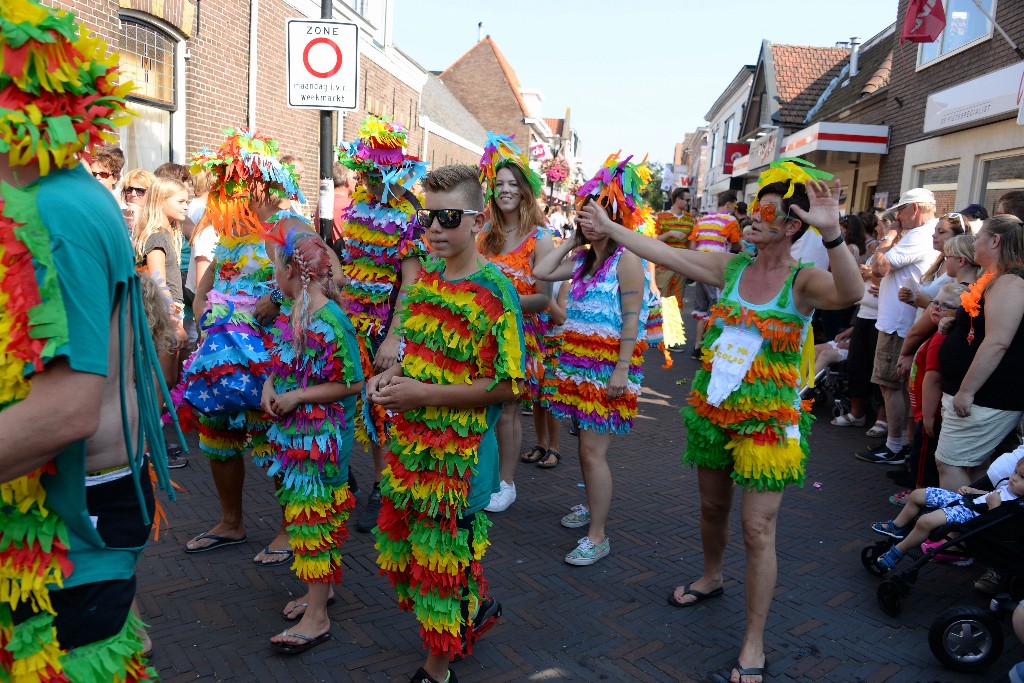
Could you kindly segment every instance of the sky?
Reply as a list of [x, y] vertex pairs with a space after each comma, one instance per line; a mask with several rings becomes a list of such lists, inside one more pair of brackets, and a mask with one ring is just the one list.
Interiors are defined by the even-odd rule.
[[763, 38], [782, 44], [832, 46], [855, 35], [864, 42], [896, 20], [898, 0], [858, 0], [851, 2], [796, 0], [635, 0], [626, 3], [607, 0], [521, 0], [501, 3], [490, 0], [395, 0], [393, 42], [428, 70], [444, 70], [477, 42], [479, 21], [513, 67], [524, 89], [539, 89], [543, 94], [543, 117], [560, 119], [571, 106], [571, 124], [580, 137], [586, 172], [592, 173], [608, 154], [618, 150], [660, 162], [671, 161], [674, 145], [705, 122], [704, 116], [744, 64], [756, 64]]

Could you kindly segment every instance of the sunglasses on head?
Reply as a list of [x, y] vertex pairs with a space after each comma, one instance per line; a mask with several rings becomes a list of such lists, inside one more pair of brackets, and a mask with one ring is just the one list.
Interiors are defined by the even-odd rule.
[[960, 213], [955, 212], [946, 214], [941, 218], [955, 218], [959, 220], [960, 226], [963, 232], [967, 232], [967, 229], [965, 225], [965, 221], [964, 216]]
[[147, 189], [139, 187], [128, 186], [124, 188], [124, 193], [127, 197], [133, 194], [136, 194], [140, 197], [145, 196]]
[[114, 174], [110, 172], [104, 171], [92, 171], [92, 175], [96, 178], [101, 179], [107, 179], [113, 176]]
[[[771, 223], [777, 216], [778, 208], [775, 204], [769, 203], [763, 204], [756, 200], [749, 206], [748, 211], [750, 216], [760, 215], [761, 219], [767, 223]], [[783, 218], [785, 220], [790, 217], [788, 210]]]
[[481, 213], [481, 211], [460, 209], [445, 209], [431, 210], [421, 209], [416, 212], [417, 223], [425, 229], [431, 227], [436, 218], [443, 229], [453, 229], [459, 226], [462, 221], [463, 215], [473, 215]]

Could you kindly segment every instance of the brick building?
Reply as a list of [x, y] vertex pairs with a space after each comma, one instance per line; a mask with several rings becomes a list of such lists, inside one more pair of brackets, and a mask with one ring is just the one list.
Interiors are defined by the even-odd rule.
[[[232, 124], [254, 128], [278, 140], [282, 152], [297, 155], [306, 165], [302, 188], [312, 201], [316, 196], [319, 158], [319, 116], [316, 110], [288, 108], [286, 90], [285, 23], [288, 18], [320, 18], [320, 3], [309, 0], [109, 0], [43, 0], [49, 4], [74, 11], [88, 27], [120, 54], [122, 71], [137, 84], [130, 105], [137, 117], [120, 132], [128, 167], [154, 168], [167, 160], [184, 163], [190, 154], [222, 140], [222, 129]], [[485, 140], [482, 128], [464, 108], [439, 104], [453, 99], [442, 84], [392, 44], [393, 0], [364, 0], [357, 3], [335, 3], [334, 18], [356, 24], [360, 28], [359, 109], [335, 114], [335, 141], [352, 140], [367, 113], [393, 117], [409, 129], [408, 152], [436, 163], [477, 163]]]
[[[991, 213], [998, 195], [1012, 189], [1024, 189], [1024, 129], [1015, 122], [1020, 106], [1020, 88], [1024, 78], [1024, 63], [981, 11], [970, 1], [947, 5], [947, 28], [935, 43], [899, 45], [897, 33], [885, 117], [892, 130], [889, 154], [881, 162], [878, 190], [887, 192], [891, 204], [900, 191], [923, 185], [936, 193], [939, 212], [954, 211], [971, 203], [982, 203]], [[1024, 43], [1024, 3], [1008, 0], [981, 0], [983, 6], [1017, 45]], [[908, 6], [908, 0], [900, 0], [897, 24], [902, 25]]]

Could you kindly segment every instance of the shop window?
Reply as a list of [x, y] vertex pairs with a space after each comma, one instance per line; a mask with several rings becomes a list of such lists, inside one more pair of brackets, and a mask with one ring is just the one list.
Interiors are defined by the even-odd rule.
[[[923, 43], [919, 48], [918, 65], [923, 66], [967, 46], [990, 38], [992, 34], [992, 25], [984, 13], [980, 11], [973, 0], [948, 0], [945, 9], [947, 21], [946, 27], [934, 43]], [[980, 4], [990, 16], [995, 16], [996, 0], [980, 0]]]
[[982, 165], [981, 186], [981, 203], [992, 215], [995, 211], [998, 198], [1007, 192], [1015, 190], [1024, 190], [1024, 154], [983, 161]]
[[932, 191], [936, 200], [936, 215], [941, 215], [949, 212], [956, 211], [955, 204], [958, 179], [960, 168], [959, 163], [955, 164], [918, 170], [916, 187], [924, 188]]
[[123, 77], [133, 82], [136, 88], [129, 97], [129, 107], [136, 115], [121, 132], [121, 146], [126, 156], [126, 169], [142, 167], [151, 170], [171, 159], [171, 118], [177, 108], [175, 67], [177, 42], [162, 32], [146, 24], [122, 18], [119, 41], [120, 63]]

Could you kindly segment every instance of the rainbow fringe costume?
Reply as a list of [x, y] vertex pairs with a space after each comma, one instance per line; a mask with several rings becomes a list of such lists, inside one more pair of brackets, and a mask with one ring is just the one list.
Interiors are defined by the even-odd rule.
[[[5, 0], [0, 3], [0, 149], [12, 167], [38, 168], [42, 179], [20, 189], [4, 184], [0, 190], [0, 412], [28, 397], [33, 374], [42, 371], [69, 341], [68, 313], [51, 245], [51, 235], [38, 210], [38, 196], [52, 169], [75, 168], [78, 156], [106, 140], [115, 140], [114, 128], [128, 121], [125, 99], [133, 84], [118, 77], [117, 54], [107, 54], [105, 44], [76, 23], [74, 15], [42, 7], [33, 0]], [[50, 592], [73, 582], [73, 529], [55, 510], [60, 500], [49, 500], [43, 477], [58, 474], [55, 460], [26, 475], [0, 484], [0, 682], [132, 683], [156, 676], [142, 661], [137, 619], [130, 613], [120, 631], [108, 638], [65, 652], [58, 641]], [[134, 276], [118, 294], [121, 330], [130, 326], [135, 339], [134, 366], [122, 370], [142, 377], [153, 372], [156, 354], [142, 313], [140, 281]], [[134, 386], [139, 409], [139, 457], [144, 438], [150, 448], [159, 483], [168, 489], [166, 460], [152, 383], [142, 381]], [[80, 442], [56, 456], [80, 457], [84, 475], [84, 442]], [[137, 484], [142, 459], [127, 455]], [[14, 624], [14, 611], [35, 613]], [[122, 375], [122, 390], [130, 380]], [[126, 442], [133, 443], [126, 427]]]
[[[752, 260], [750, 254], [740, 253], [727, 263], [722, 295], [710, 313], [708, 327], [702, 347], [703, 362], [694, 379], [688, 407], [682, 409], [688, 440], [683, 462], [714, 469], [732, 469], [732, 479], [745, 488], [763, 491], [782, 491], [787, 484], [802, 485], [809, 448], [807, 443], [812, 419], [808, 403], [802, 404], [799, 398], [800, 372], [810, 318], [799, 313], [792, 300], [792, 283], [802, 264], [796, 266], [773, 301], [759, 305], [746, 304], [739, 299], [739, 282], [742, 272]], [[711, 347], [722, 334], [725, 326], [740, 326], [759, 333], [764, 339], [754, 361], [737, 389], [715, 407], [706, 400], [715, 354]]]
[[[462, 650], [462, 634], [466, 632], [468, 645], [472, 647], [471, 618], [463, 616], [463, 601], [481, 601], [487, 595], [481, 560], [488, 546], [487, 529], [491, 524], [484, 513], [468, 508], [470, 499], [479, 499], [481, 492], [472, 490], [482, 438], [493, 429], [496, 413], [488, 408], [424, 407], [393, 416], [391, 445], [381, 487], [383, 502], [375, 537], [379, 565], [398, 595], [399, 608], [415, 611], [425, 645], [433, 654], [453, 657]], [[442, 278], [443, 262], [428, 265], [408, 294], [401, 321], [405, 347], [402, 362], [403, 375], [431, 384], [467, 383], [482, 377], [518, 381], [523, 380], [523, 346], [518, 301], [514, 288], [495, 266], [488, 263], [470, 277], [452, 283]], [[476, 510], [482, 510], [492, 492], [488, 489]]]
[[[539, 399], [541, 394], [541, 385], [544, 374], [545, 340], [548, 324], [547, 316], [541, 312], [527, 313], [523, 312], [523, 329], [526, 352], [525, 380], [522, 401], [528, 403]], [[538, 293], [537, 281], [533, 274], [531, 262], [535, 251], [537, 241], [546, 228], [538, 227], [517, 247], [509, 252], [488, 257], [514, 285], [520, 297]]]
[[577, 252], [572, 284], [568, 300], [566, 322], [563, 327], [563, 346], [554, 372], [557, 382], [549, 401], [552, 412], [559, 418], [575, 418], [580, 428], [600, 433], [629, 433], [638, 409], [637, 405], [643, 373], [643, 352], [648, 346], [644, 339], [648, 313], [648, 296], [644, 296], [638, 327], [638, 339], [634, 348], [627, 376], [627, 391], [623, 396], [609, 400], [606, 392], [608, 383], [618, 360], [622, 325], [622, 315], [617, 268], [624, 247], [620, 246], [605, 261], [594, 275], [588, 276], [583, 272], [585, 252]]
[[[251, 233], [243, 236], [221, 235], [214, 253], [214, 261], [217, 265], [213, 289], [208, 294], [209, 311], [201, 321], [209, 336], [205, 343], [186, 361], [179, 386], [175, 391], [178, 416], [184, 426], [197, 429], [200, 437], [200, 448], [209, 459], [224, 461], [240, 457], [247, 444], [253, 448], [254, 455], [266, 455], [268, 451], [265, 435], [267, 424], [260, 410], [251, 410], [229, 415], [204, 415], [180, 400], [185, 384], [200, 381], [212, 386], [223, 376], [235, 374], [241, 368], [247, 368], [255, 377], [266, 377], [270, 363], [268, 333], [255, 319], [255, 303], [274, 287], [274, 270], [261, 235]], [[236, 344], [217, 344], [228, 335], [241, 342]]]
[[[292, 413], [270, 424], [267, 434], [271, 453], [255, 458], [256, 463], [267, 467], [267, 475], [280, 477], [281, 485], [276, 494], [285, 509], [284, 517], [294, 558], [292, 567], [299, 579], [305, 582], [340, 582], [342, 571], [341, 545], [348, 537], [347, 520], [356, 501], [347, 484], [349, 456], [353, 438], [356, 395], [328, 404], [301, 403]], [[270, 369], [274, 376], [275, 390], [280, 394], [296, 389], [333, 382], [349, 385], [363, 381], [355, 332], [345, 314], [335, 302], [331, 301], [312, 314], [301, 352], [297, 354], [293, 346], [294, 334], [289, 318], [291, 305], [284, 306], [271, 331], [273, 342]]]

